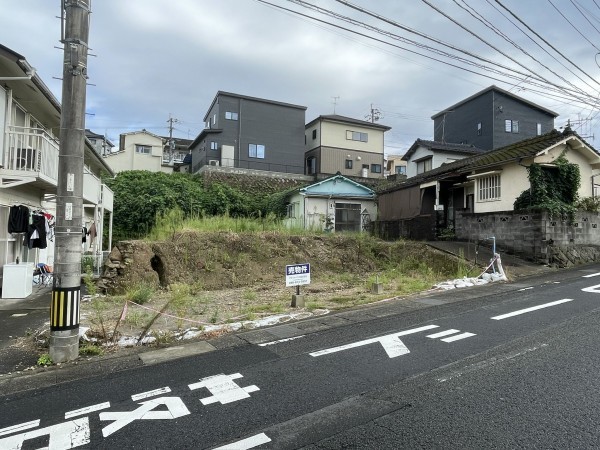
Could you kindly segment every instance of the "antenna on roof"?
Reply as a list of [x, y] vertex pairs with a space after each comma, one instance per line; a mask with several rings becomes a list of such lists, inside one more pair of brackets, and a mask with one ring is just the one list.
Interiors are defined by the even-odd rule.
[[333, 97], [333, 102], [332, 102], [334, 106], [333, 113], [333, 114], [337, 114], [336, 113], [337, 100], [340, 99], [340, 96], [333, 96], [332, 99]]

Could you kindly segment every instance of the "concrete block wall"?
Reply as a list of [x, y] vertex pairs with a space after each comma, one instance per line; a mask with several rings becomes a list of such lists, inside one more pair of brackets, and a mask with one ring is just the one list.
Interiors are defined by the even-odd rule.
[[577, 212], [573, 223], [563, 220], [550, 217], [547, 212], [527, 212], [509, 211], [480, 214], [476, 214], [457, 211], [455, 223], [456, 239], [474, 242], [479, 241], [491, 244], [490, 237], [495, 237], [497, 249], [501, 252], [508, 252], [524, 258], [542, 262], [550, 262], [555, 254], [566, 251], [571, 247], [581, 248], [595, 246], [600, 246], [600, 213]]

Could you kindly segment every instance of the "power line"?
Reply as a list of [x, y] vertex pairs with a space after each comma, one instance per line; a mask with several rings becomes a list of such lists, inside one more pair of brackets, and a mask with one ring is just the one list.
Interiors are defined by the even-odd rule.
[[560, 10], [560, 9], [556, 7], [552, 1], [553, 0], [547, 0], [554, 8], [571, 26], [576, 31], [589, 43], [597, 50], [600, 51], [600, 48], [599, 48], [592, 42], [582, 33]]

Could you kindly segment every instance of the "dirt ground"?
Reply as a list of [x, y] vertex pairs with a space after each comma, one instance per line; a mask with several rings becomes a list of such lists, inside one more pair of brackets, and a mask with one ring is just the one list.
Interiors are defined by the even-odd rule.
[[[256, 321], [271, 316], [284, 316], [279, 320], [289, 320], [289, 316], [301, 313], [305, 316], [374, 302], [392, 297], [408, 295], [431, 288], [435, 283], [460, 276], [471, 275], [479, 270], [448, 254], [434, 250], [423, 243], [407, 241], [386, 242], [368, 236], [346, 235], [306, 235], [292, 236], [275, 232], [253, 233], [215, 232], [211, 233], [184, 231], [163, 242], [129, 241], [119, 243], [110, 256], [105, 274], [97, 289], [109, 294], [87, 298], [82, 305], [82, 326], [90, 327], [89, 337], [118, 340], [129, 337], [152, 336], [160, 343], [176, 339], [191, 329], [209, 333], [217, 333], [232, 329], [256, 327]], [[292, 309], [291, 303], [295, 288], [285, 286], [285, 265], [308, 262], [311, 266], [311, 283], [300, 288], [305, 297], [305, 307]], [[372, 293], [373, 282], [383, 284], [383, 293]], [[96, 289], [91, 285], [89, 290], [93, 294]]]

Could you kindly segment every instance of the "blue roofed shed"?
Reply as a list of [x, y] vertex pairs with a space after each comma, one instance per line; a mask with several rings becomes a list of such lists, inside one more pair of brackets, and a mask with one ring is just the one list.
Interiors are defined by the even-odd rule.
[[286, 222], [287, 226], [307, 229], [333, 231], [337, 232], [344, 231], [360, 232], [366, 230], [377, 215], [377, 207], [375, 201], [376, 194], [372, 189], [341, 175], [336, 175], [300, 189], [290, 194]]

